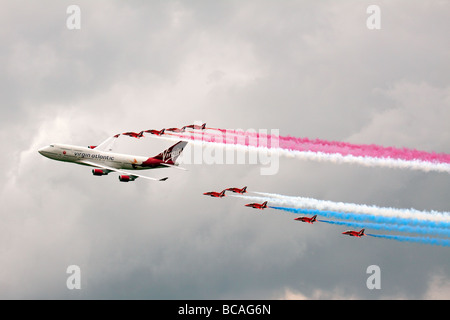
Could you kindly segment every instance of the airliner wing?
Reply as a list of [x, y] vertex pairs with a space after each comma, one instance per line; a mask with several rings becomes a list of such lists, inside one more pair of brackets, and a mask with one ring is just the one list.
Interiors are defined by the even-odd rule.
[[113, 148], [115, 142], [117, 138], [118, 138], [120, 134], [116, 134], [118, 135], [113, 136], [102, 142], [102, 143], [95, 147], [96, 150], [100, 151], [111, 152]]
[[84, 160], [80, 161], [80, 162], [86, 165], [87, 165], [104, 169], [112, 171], [126, 175], [143, 178], [146, 179], [156, 181], [164, 181], [168, 179], [168, 177], [162, 178], [163, 179], [152, 178], [147, 176], [141, 175], [135, 173], [131, 173], [120, 169], [118, 169], [93, 162]]
[[176, 166], [178, 165], [173, 165], [164, 163], [160, 163], [160, 165], [169, 167], [182, 170], [187, 171], [189, 170], [182, 167]]

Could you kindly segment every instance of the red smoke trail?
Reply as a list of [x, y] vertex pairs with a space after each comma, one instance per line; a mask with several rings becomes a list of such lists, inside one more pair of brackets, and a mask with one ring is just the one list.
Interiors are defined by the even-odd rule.
[[450, 154], [421, 151], [405, 148], [387, 147], [371, 144], [353, 144], [345, 142], [330, 141], [318, 139], [300, 138], [275, 134], [268, 134], [266, 130], [258, 132], [254, 130], [240, 130], [213, 128], [208, 128], [204, 130], [191, 130], [180, 133], [172, 132], [168, 135], [184, 140], [202, 143], [210, 143], [258, 148], [275, 151], [282, 155], [298, 157], [304, 159], [322, 161], [331, 161], [337, 163], [354, 163], [366, 166], [378, 166], [394, 168], [401, 168], [430, 171], [450, 172]]
[[[321, 152], [328, 154], [340, 154], [344, 156], [348, 155], [378, 158], [387, 158], [404, 160], [409, 161], [416, 160], [435, 163], [445, 163], [450, 164], [450, 154], [421, 151], [407, 148], [385, 147], [373, 144], [353, 144], [345, 142], [330, 141], [319, 139], [300, 138], [289, 136], [279, 136], [262, 133], [250, 132], [235, 130], [215, 129], [226, 135], [235, 135], [245, 138], [246, 144], [244, 145], [258, 146], [250, 143], [253, 141], [272, 141], [278, 138], [279, 144], [279, 148], [288, 150], [299, 151]], [[215, 134], [210, 132], [202, 132], [203, 136], [215, 136]]]

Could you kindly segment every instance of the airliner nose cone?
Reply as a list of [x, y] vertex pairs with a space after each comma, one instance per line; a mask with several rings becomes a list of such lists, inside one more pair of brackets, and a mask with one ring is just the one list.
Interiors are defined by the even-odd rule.
[[48, 152], [48, 147], [46, 146], [47, 147], [43, 147], [38, 150], [38, 151], [41, 155], [46, 156], [47, 150]]

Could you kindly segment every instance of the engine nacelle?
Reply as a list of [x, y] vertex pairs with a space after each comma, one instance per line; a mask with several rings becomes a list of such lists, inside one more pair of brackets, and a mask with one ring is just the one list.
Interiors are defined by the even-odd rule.
[[119, 180], [122, 182], [126, 182], [133, 181], [137, 178], [136, 177], [128, 175], [119, 175]]
[[100, 169], [96, 168], [98, 169], [92, 169], [92, 171], [93, 175], [98, 176], [106, 175], [109, 173], [103, 170], [104, 169]]

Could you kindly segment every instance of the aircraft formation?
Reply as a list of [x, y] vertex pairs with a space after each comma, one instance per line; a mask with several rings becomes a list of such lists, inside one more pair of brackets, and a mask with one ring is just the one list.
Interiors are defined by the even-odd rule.
[[[138, 132], [128, 132], [122, 133], [123, 136], [124, 135], [138, 139], [144, 137], [144, 133], [149, 133], [153, 135], [161, 136], [162, 135], [167, 134], [166, 131], [168, 132], [181, 133], [186, 132], [186, 129], [201, 130], [205, 130], [206, 128], [206, 123], [201, 124], [203, 125], [197, 125], [195, 124], [183, 126], [182, 128], [164, 128], [160, 130], [153, 129], [145, 130]], [[116, 135], [117, 137], [121, 134]]]
[[158, 136], [164, 135], [166, 130], [174, 132], [184, 132], [188, 129], [203, 130], [206, 128], [206, 123], [199, 125], [188, 125], [181, 128], [172, 128], [157, 130], [152, 129], [139, 132], [126, 132], [121, 134], [117, 134], [98, 145], [90, 145], [86, 147], [57, 143], [51, 144], [38, 150], [41, 155], [54, 160], [72, 163], [93, 167], [92, 172], [93, 176], [102, 176], [107, 175], [111, 172], [115, 172], [119, 173], [119, 182], [128, 182], [133, 181], [140, 177], [145, 179], [157, 181], [166, 181], [169, 177], [158, 178], [154, 178], [127, 171], [129, 170], [136, 171], [140, 170], [157, 169], [170, 167], [185, 170], [177, 165], [176, 160], [182, 152], [187, 143], [186, 141], [180, 141], [163, 151], [157, 155], [148, 157], [114, 153], [113, 148], [115, 140], [121, 135], [139, 139], [143, 137], [146, 132]]
[[[220, 192], [215, 191], [211, 191], [203, 193], [203, 195], [211, 196], [212, 197], [221, 198], [226, 196], [226, 191], [230, 191], [234, 193], [242, 194], [247, 193], [247, 186], [242, 188], [238, 188], [234, 187], [224, 189]], [[364, 228], [359, 231], [353, 230], [348, 230], [341, 233], [352, 237], [362, 238], [361, 237], [366, 235], [365, 230]], [[293, 220], [304, 222], [311, 224], [317, 221], [322, 221], [317, 219], [317, 214], [310, 217], [304, 216], [296, 218]], [[271, 207], [267, 206], [268, 202], [267, 200], [262, 203], [253, 203], [245, 204], [246, 207], [251, 207], [251, 208], [263, 210]], [[324, 219], [323, 222], [327, 222]]]
[[[206, 127], [206, 122], [200, 125], [194, 124], [179, 127], [145, 130], [138, 132], [127, 132], [116, 134], [98, 145], [90, 145], [86, 147], [55, 143], [37, 150], [42, 155], [53, 160], [78, 164], [91, 167], [93, 176], [103, 176], [113, 172], [119, 173], [119, 182], [129, 182], [141, 178], [156, 181], [165, 181], [169, 177], [155, 178], [136, 173], [143, 170], [169, 168], [185, 169], [178, 166], [177, 159], [183, 151], [188, 142], [199, 140], [199, 132], [203, 143], [215, 144], [216, 131], [236, 136], [236, 139], [224, 139], [223, 143], [237, 146], [249, 146], [257, 148], [271, 149], [272, 145], [261, 145], [254, 138], [254, 132]], [[219, 192], [213, 191], [204, 193], [204, 195], [219, 198], [225, 197], [228, 192], [237, 193], [239, 197], [260, 201], [246, 204], [247, 207], [262, 210], [269, 208], [305, 215], [313, 215], [297, 217], [293, 220], [313, 224], [318, 221], [331, 224], [344, 225], [360, 230], [347, 230], [341, 234], [359, 238], [366, 236], [444, 246], [450, 246], [450, 212], [420, 211], [412, 209], [396, 209], [346, 203], [334, 203], [329, 201], [257, 192], [263, 197], [243, 196], [248, 191], [244, 188], [228, 188]], [[352, 163], [428, 171], [450, 172], [450, 154], [440, 154], [408, 149], [389, 148], [373, 145], [358, 145], [321, 140], [260, 133], [256, 135], [270, 140], [275, 137], [280, 142], [275, 146], [280, 154], [310, 159], [335, 160]], [[139, 139], [144, 137], [148, 134], [161, 137], [166, 136], [180, 141], [158, 154], [150, 156], [137, 156], [113, 152], [115, 141], [121, 136]], [[432, 237], [374, 234], [365, 234], [365, 228], [432, 235]], [[339, 218], [344, 220], [317, 220], [317, 213], [321, 216]], [[268, 201], [273, 205], [268, 207]], [[448, 238], [440, 238], [436, 236], [443, 236]], [[196, 134], [183, 134], [190, 132]]]

